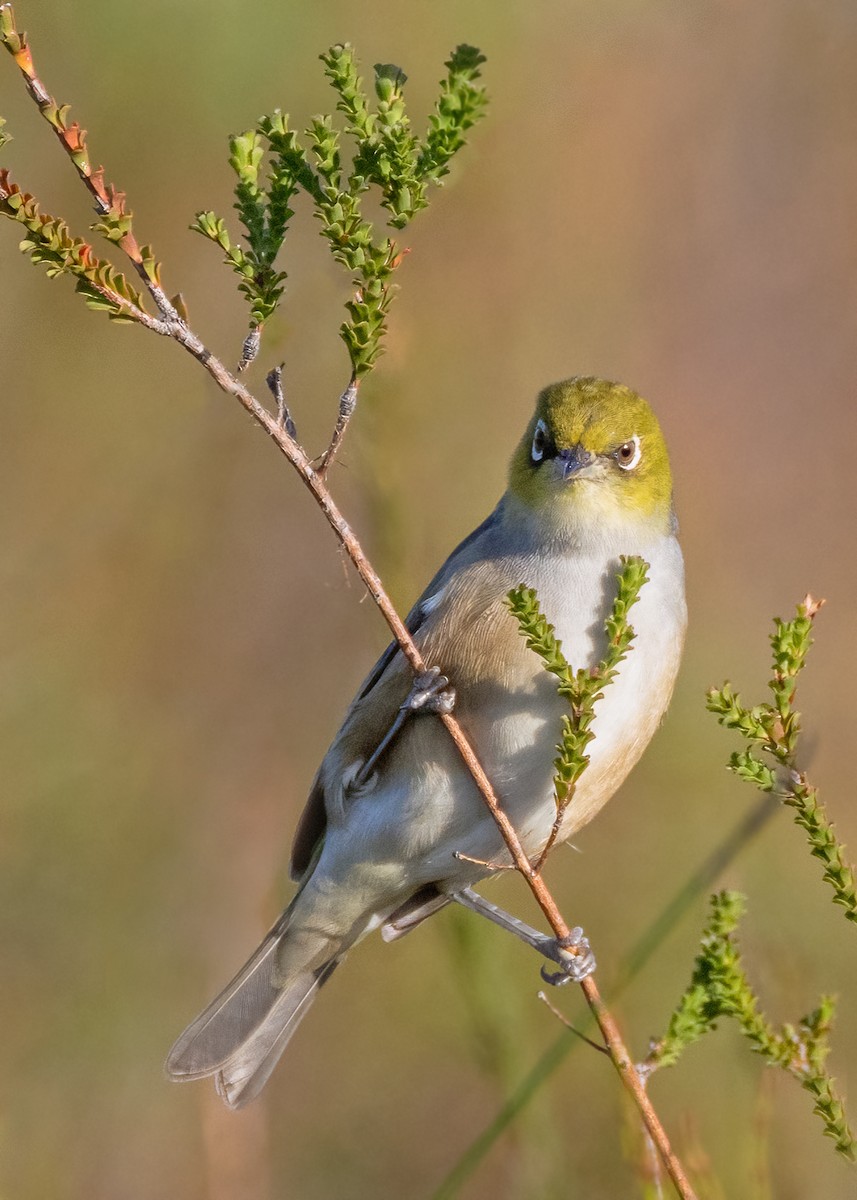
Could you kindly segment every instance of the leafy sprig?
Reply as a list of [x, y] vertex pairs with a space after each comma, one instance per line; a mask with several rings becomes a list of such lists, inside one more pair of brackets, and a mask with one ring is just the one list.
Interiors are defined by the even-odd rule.
[[[321, 57], [354, 148], [348, 173], [343, 171], [340, 138], [330, 115], [312, 118], [303, 145], [279, 109], [261, 118], [254, 128], [229, 138], [229, 162], [236, 176], [234, 205], [242, 228], [242, 240], [232, 238], [225, 220], [212, 211], [199, 212], [191, 228], [219, 246], [250, 307], [250, 332], [244, 343], [239, 369], [244, 369], [258, 353], [262, 330], [282, 299], [288, 274], [278, 264], [298, 191], [307, 193], [333, 258], [352, 274], [352, 289], [340, 333], [350, 356], [352, 388], [372, 369], [381, 353], [394, 291], [393, 276], [404, 254], [362, 214], [362, 195], [375, 185], [392, 228], [401, 229], [426, 205], [429, 185], [440, 183], [470, 129], [486, 109], [487, 95], [479, 80], [484, 55], [466, 44], [453, 50], [424, 140], [413, 134], [404, 98], [405, 73], [391, 63], [375, 65], [373, 104], [366, 95], [351, 46], [337, 44]], [[0, 41], [14, 58], [32, 96], [95, 201], [98, 219], [91, 228], [127, 253], [164, 319], [184, 319], [181, 296], [169, 301], [161, 289], [160, 269], [150, 246], [138, 246], [124, 194], [105, 182], [103, 169], [92, 167], [85, 131], [47, 91], [36, 74], [27, 36], [17, 29], [11, 4], [0, 3]], [[127, 282], [114, 268], [80, 249], [88, 244], [72, 237], [63, 221], [47, 216], [51, 229], [32, 230], [21, 248], [67, 273], [75, 274], [88, 301], [120, 320], [140, 320], [156, 325], [141, 306], [137, 313], [131, 305]], [[340, 407], [337, 441], [347, 425], [349, 403]], [[21, 220], [18, 208], [4, 203], [0, 213]], [[0, 147], [7, 138], [0, 124]]]
[[672, 1014], [665, 1035], [653, 1044], [642, 1070], [648, 1075], [658, 1068], [672, 1066], [689, 1046], [717, 1027], [719, 1019], [734, 1018], [753, 1049], [769, 1064], [790, 1073], [814, 1098], [813, 1111], [822, 1119], [825, 1134], [834, 1140], [836, 1150], [852, 1162], [857, 1158], [857, 1144], [848, 1126], [843, 1104], [824, 1065], [829, 1051], [828, 1037], [833, 1021], [835, 1005], [832, 997], [822, 997], [817, 1008], [794, 1025], [785, 1023], [778, 1031], [764, 1015], [744, 969], [735, 934], [745, 907], [744, 896], [724, 890], [711, 896], [709, 922], [705, 929], [689, 985]]
[[812, 854], [823, 863], [823, 877], [833, 891], [834, 903], [842, 907], [848, 920], [857, 923], [857, 894], [853, 869], [846, 860], [844, 847], [837, 839], [815, 788], [796, 764], [801, 724], [801, 715], [794, 707], [798, 680], [811, 645], [814, 620], [823, 603], [807, 596], [790, 622], [777, 618], [770, 639], [772, 650], [772, 675], [768, 684], [773, 700], [751, 707], [744, 706], [739, 695], [728, 682], [708, 692], [707, 707], [724, 727], [737, 730], [750, 746], [731, 755], [728, 766], [740, 778], [762, 790], [774, 793], [793, 813], [794, 820], [806, 833]]
[[4, 168], [0, 173], [0, 214], [15, 220], [23, 227], [24, 235], [18, 247], [35, 263], [43, 265], [51, 278], [67, 274], [76, 280], [76, 291], [83, 295], [89, 307], [105, 311], [115, 321], [138, 321], [146, 317], [143, 297], [112, 264], [97, 257], [89, 243], [72, 235], [67, 224], [61, 219], [42, 213], [34, 196], [24, 192], [11, 179]]
[[446, 79], [441, 83], [441, 93], [429, 122], [429, 129], [423, 146], [419, 152], [419, 171], [436, 182], [448, 173], [450, 160], [465, 142], [464, 135], [483, 115], [487, 99], [484, 89], [479, 86], [480, 67], [486, 60], [477, 48], [467, 45], [459, 45], [445, 65], [448, 72]]
[[568, 701], [570, 711], [562, 716], [561, 736], [555, 761], [554, 794], [556, 810], [554, 825], [539, 862], [539, 867], [556, 841], [564, 815], [573, 797], [577, 783], [589, 762], [587, 748], [595, 735], [591, 728], [597, 702], [603, 697], [605, 687], [614, 679], [620, 665], [630, 650], [635, 634], [628, 620], [630, 612], [648, 578], [648, 564], [639, 556], [623, 556], [617, 580], [617, 593], [605, 622], [606, 651], [602, 660], [594, 667], [574, 670], [565, 658], [554, 627], [542, 614], [536, 591], [522, 584], [508, 593], [507, 604], [516, 619], [527, 646], [539, 656], [546, 670], [557, 678], [557, 692]]
[[[180, 296], [169, 302], [161, 289], [160, 266], [150, 245], [139, 246], [134, 234], [132, 214], [127, 210], [125, 194], [104, 180], [104, 167], [94, 168], [89, 154], [86, 131], [70, 117], [70, 106], [59, 104], [44, 86], [36, 71], [26, 32], [18, 31], [12, 4], [0, 3], [0, 43], [12, 56], [39, 111], [53, 131], [93, 201], [99, 219], [90, 227], [126, 253], [143, 283], [156, 302], [162, 316], [178, 317], [183, 306]], [[28, 225], [29, 235], [19, 245], [36, 261], [51, 266], [50, 275], [73, 274], [78, 280], [77, 289], [92, 307], [103, 308], [114, 320], [134, 320], [154, 327], [157, 322], [148, 315], [139, 296], [110, 264], [98, 259], [83, 240], [72, 237], [64, 220], [40, 213], [33, 197], [4, 176], [1, 214]], [[27, 197], [23, 204], [12, 198], [19, 197]]]
[[292, 214], [291, 203], [298, 190], [308, 195], [333, 259], [352, 273], [352, 294], [346, 304], [348, 318], [339, 329], [351, 360], [352, 380], [357, 382], [371, 370], [380, 354], [394, 291], [393, 276], [404, 257], [392, 239], [379, 234], [362, 211], [362, 196], [375, 185], [392, 228], [401, 229], [427, 204], [427, 188], [447, 173], [450, 159], [465, 142], [465, 135], [486, 108], [486, 92], [478, 82], [483, 55], [470, 46], [459, 46], [451, 56], [424, 142], [413, 133], [404, 98], [405, 73], [392, 63], [374, 66], [374, 107], [365, 91], [351, 46], [335, 45], [320, 57], [337, 97], [336, 109], [344, 118], [344, 131], [354, 144], [350, 170], [343, 170], [340, 133], [329, 114], [313, 117], [306, 132], [306, 146], [289, 127], [288, 116], [278, 110], [261, 118], [254, 129], [230, 139], [230, 163], [236, 175], [235, 203], [247, 248], [234, 244], [222, 219], [212, 212], [199, 213], [192, 228], [220, 246], [250, 305], [251, 328], [260, 329], [280, 304], [287, 273], [275, 266]]

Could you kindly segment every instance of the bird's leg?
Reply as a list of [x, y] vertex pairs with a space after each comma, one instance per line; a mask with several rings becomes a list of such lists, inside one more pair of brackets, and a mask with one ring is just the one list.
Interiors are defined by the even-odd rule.
[[559, 939], [543, 934], [485, 899], [468, 886], [449, 895], [453, 900], [465, 907], [484, 916], [496, 924], [512, 933], [561, 968], [558, 972], [549, 972], [544, 965], [540, 971], [545, 982], [558, 986], [571, 982], [580, 982], [593, 972], [596, 966], [595, 957], [581, 928], [577, 927], [571, 930], [566, 938]]
[[441, 673], [439, 667], [431, 667], [425, 672], [415, 677], [408, 696], [400, 707], [392, 724], [369, 758], [363, 763], [351, 782], [351, 787], [360, 786], [366, 783], [378, 763], [410, 717], [422, 712], [439, 713], [452, 713], [456, 698], [454, 689], [449, 686], [449, 679]]

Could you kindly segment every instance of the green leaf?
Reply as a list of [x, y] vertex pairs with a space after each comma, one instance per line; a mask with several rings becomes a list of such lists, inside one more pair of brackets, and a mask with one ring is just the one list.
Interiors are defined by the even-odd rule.
[[418, 169], [421, 177], [437, 182], [448, 173], [450, 160], [465, 143], [465, 134], [484, 114], [487, 103], [487, 94], [483, 86], [479, 85], [480, 67], [486, 60], [479, 50], [463, 43], [455, 49], [446, 64], [447, 76], [441, 83], [441, 93], [429, 122], [429, 129], [419, 156]]
[[708, 692], [707, 705], [723, 726], [737, 731], [756, 748], [733, 752], [729, 760], [729, 768], [742, 779], [765, 791], [775, 791], [783, 804], [792, 809], [794, 821], [806, 832], [810, 853], [824, 864], [823, 879], [832, 889], [834, 903], [844, 909], [847, 920], [857, 924], [857, 887], [853, 871], [826, 815], [816, 790], [795, 766], [801, 722], [800, 714], [794, 707], [798, 678], [805, 665], [812, 638], [813, 623], [824, 602], [814, 600], [809, 594], [797, 608], [795, 617], [788, 622], [776, 617], [770, 638], [773, 666], [769, 687], [775, 703], [746, 708], [729, 683]]
[[754, 1051], [768, 1063], [789, 1072], [816, 1100], [812, 1110], [822, 1119], [825, 1135], [834, 1138], [837, 1151], [853, 1162], [857, 1145], [848, 1127], [843, 1106], [823, 1065], [829, 1051], [828, 1038], [834, 1015], [834, 1002], [830, 996], [821, 997], [818, 1007], [795, 1026], [785, 1023], [778, 1032], [760, 1010], [759, 1002], [748, 981], [734, 934], [744, 910], [744, 898], [737, 893], [724, 891], [711, 896], [709, 923], [704, 931], [691, 980], [671, 1016], [664, 1036], [654, 1043], [643, 1070], [647, 1075], [658, 1068], [674, 1065], [682, 1053], [705, 1034], [716, 1028], [719, 1019], [734, 1018]]
[[617, 580], [617, 593], [604, 627], [606, 648], [603, 659], [594, 667], [575, 670], [567, 662], [553, 625], [543, 616], [536, 591], [522, 584], [508, 592], [506, 603], [515, 618], [526, 645], [538, 655], [545, 669], [557, 679], [557, 692], [568, 701], [570, 712], [563, 716], [555, 766], [554, 788], [557, 816], [553, 832], [542, 857], [548, 852], [557, 833], [562, 815], [573, 797], [575, 786], [589, 762], [587, 747], [595, 736], [590, 727], [595, 715], [595, 704], [602, 698], [605, 687], [614, 679], [620, 664], [630, 650], [635, 634], [627, 618], [648, 577], [648, 564], [638, 556], [623, 557]]
[[729, 763], [729, 768], [741, 778], [764, 791], [771, 791], [775, 788], [776, 777], [773, 771], [757, 756], [750, 749], [745, 751], [732, 753]]
[[137, 320], [137, 313], [146, 312], [142, 296], [112, 264], [97, 257], [88, 243], [72, 235], [66, 223], [61, 219], [42, 213], [34, 197], [21, 191], [10, 179], [7, 170], [0, 173], [0, 213], [20, 224], [27, 231], [19, 246], [35, 263], [44, 266], [49, 277], [68, 275], [75, 279], [77, 291], [83, 294], [89, 306], [108, 312], [114, 319]]

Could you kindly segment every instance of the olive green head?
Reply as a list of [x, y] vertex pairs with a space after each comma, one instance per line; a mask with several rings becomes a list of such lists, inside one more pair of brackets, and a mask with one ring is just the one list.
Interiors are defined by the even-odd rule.
[[534, 415], [511, 461], [509, 489], [523, 503], [536, 510], [546, 510], [559, 519], [643, 522], [667, 531], [672, 523], [672, 481], [667, 449], [657, 421], [647, 402], [626, 386], [590, 377], [578, 377], [547, 386], [539, 395]]

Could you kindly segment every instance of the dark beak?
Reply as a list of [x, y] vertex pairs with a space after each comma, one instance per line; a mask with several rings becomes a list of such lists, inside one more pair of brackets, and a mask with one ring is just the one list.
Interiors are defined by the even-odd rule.
[[563, 479], [567, 480], [575, 475], [583, 468], [590, 465], [596, 457], [579, 444], [573, 448], [561, 450], [557, 453], [556, 457], [561, 469]]

